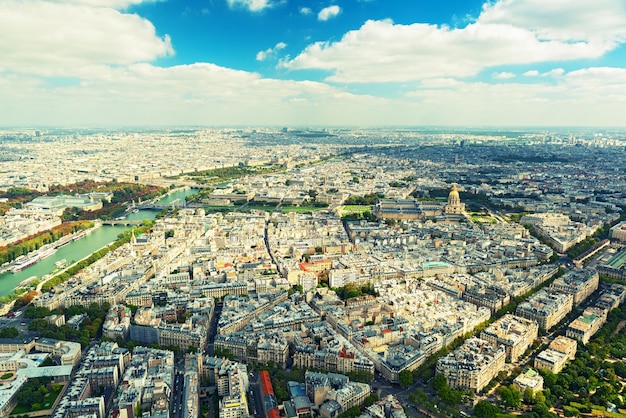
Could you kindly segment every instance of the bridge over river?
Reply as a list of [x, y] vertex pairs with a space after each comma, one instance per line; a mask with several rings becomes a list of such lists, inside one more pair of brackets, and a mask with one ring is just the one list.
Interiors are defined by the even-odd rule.
[[131, 226], [135, 226], [142, 225], [143, 221], [144, 220], [134, 220], [122, 219], [120, 220], [103, 220], [99, 222], [103, 225], [109, 225], [113, 226], [116, 225]]
[[139, 210], [159, 210], [157, 211], [166, 210], [172, 210], [186, 207], [187, 202], [184, 199], [182, 200], [178, 198], [168, 203], [160, 203], [152, 201], [148, 201], [139, 203], [135, 203], [132, 207]]

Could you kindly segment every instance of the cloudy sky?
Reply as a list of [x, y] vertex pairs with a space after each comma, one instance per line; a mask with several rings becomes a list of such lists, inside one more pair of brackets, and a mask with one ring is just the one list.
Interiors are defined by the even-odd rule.
[[126, 125], [291, 126], [461, 125], [467, 126], [626, 126], [626, 0], [282, 0], [0, 0], [0, 126], [122, 126]]

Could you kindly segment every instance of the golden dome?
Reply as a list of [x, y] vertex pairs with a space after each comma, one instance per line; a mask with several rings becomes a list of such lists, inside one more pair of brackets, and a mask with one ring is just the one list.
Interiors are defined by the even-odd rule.
[[461, 203], [460, 197], [457, 186], [453, 185], [448, 197], [447, 204], [444, 209], [445, 213], [454, 215], [458, 214], [462, 214], [465, 210], [465, 205]]
[[452, 189], [449, 194], [449, 198], [452, 197], [459, 198], [459, 193], [456, 185], [453, 185]]

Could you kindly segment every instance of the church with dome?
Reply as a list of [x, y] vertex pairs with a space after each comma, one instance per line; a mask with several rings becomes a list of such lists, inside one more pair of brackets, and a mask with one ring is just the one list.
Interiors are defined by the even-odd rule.
[[457, 215], [465, 213], [465, 204], [461, 203], [459, 193], [456, 185], [454, 185], [448, 196], [447, 203], [444, 209], [444, 213], [447, 215], [452, 214]]
[[466, 218], [465, 205], [461, 202], [458, 190], [456, 185], [453, 185], [452, 189], [449, 194], [447, 201], [447, 203], [444, 208], [444, 214], [447, 220], [454, 221], [459, 221], [464, 218]]

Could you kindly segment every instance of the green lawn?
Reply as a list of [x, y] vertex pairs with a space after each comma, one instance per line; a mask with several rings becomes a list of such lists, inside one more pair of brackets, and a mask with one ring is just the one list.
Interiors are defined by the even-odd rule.
[[626, 417], [626, 414], [620, 413], [607, 412], [605, 407], [596, 405], [592, 405], [592, 410], [591, 414], [594, 416], [603, 417], [612, 417], [619, 418]]
[[368, 205], [345, 205], [347, 206], [342, 206], [337, 208], [337, 211], [340, 216], [356, 213], [357, 214], [361, 214], [366, 212], [370, 212], [372, 211], [372, 207]]
[[243, 211], [258, 210], [262, 211], [271, 212], [276, 208], [277, 204], [273, 205], [274, 206], [260, 205], [254, 205], [250, 204], [243, 209]]
[[497, 220], [490, 216], [487, 216], [479, 214], [475, 215], [476, 214], [471, 214], [470, 216], [470, 220], [474, 223], [485, 223], [496, 224]]
[[41, 404], [39, 408], [33, 409], [31, 405], [22, 405], [18, 404], [11, 412], [11, 415], [20, 415], [27, 414], [31, 412], [49, 409], [53, 406], [57, 398], [62, 391], [64, 386], [61, 386], [58, 391], [50, 390], [49, 394], [45, 397], [45, 401]]
[[320, 210], [324, 209], [328, 209], [326, 208], [313, 207], [305, 206], [284, 206], [280, 209], [284, 212], [301, 212], [299, 213], [306, 212], [311, 212]]

